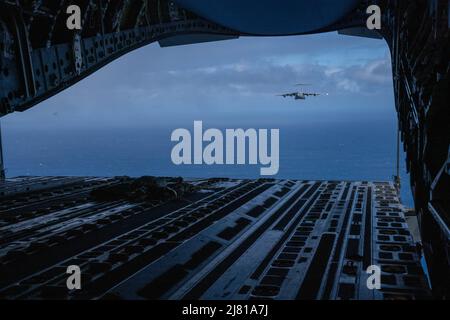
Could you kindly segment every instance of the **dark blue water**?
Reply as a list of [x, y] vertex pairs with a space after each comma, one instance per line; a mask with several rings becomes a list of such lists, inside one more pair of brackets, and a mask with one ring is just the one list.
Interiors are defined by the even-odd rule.
[[[6, 167], [8, 176], [29, 175], [61, 175], [104, 176], [126, 175], [131, 176], [153, 175], [162, 176], [258, 178], [260, 166], [240, 166], [236, 165], [210, 166], [177, 166], [172, 164], [170, 157], [171, 150], [174, 144], [170, 140], [171, 131], [177, 128], [166, 125], [156, 127], [150, 125], [146, 128], [68, 129], [30, 129], [17, 127], [3, 128]], [[283, 178], [332, 180], [330, 179], [390, 181], [395, 173], [396, 153], [396, 139], [395, 122], [372, 121], [370, 122], [343, 122], [308, 125], [286, 125], [280, 127], [280, 169], [278, 177]], [[408, 177], [404, 169], [404, 155], [401, 159], [402, 199], [405, 204], [412, 206]], [[193, 123], [186, 123], [186, 128], [192, 128]], [[204, 123], [205, 129], [213, 126]]]

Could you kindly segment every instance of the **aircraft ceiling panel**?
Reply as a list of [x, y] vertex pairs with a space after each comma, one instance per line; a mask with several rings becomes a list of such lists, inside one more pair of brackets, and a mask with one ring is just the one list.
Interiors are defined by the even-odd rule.
[[276, 0], [278, 1], [269, 0], [175, 0], [180, 6], [193, 12], [211, 21], [240, 32], [258, 35], [282, 35], [312, 32], [331, 25], [342, 19], [354, 9], [361, 0]]

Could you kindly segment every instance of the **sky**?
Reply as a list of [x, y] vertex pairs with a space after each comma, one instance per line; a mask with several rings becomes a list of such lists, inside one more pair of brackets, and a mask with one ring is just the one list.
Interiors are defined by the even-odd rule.
[[[280, 177], [304, 179], [357, 179], [390, 180], [395, 172], [396, 123], [390, 54], [385, 41], [327, 33], [315, 35], [282, 37], [243, 37], [233, 40], [164, 48], [155, 43], [134, 51], [118, 59], [71, 87], [22, 113], [14, 113], [1, 118], [7, 175], [145, 175], [214, 176], [253, 177], [260, 168], [233, 168], [222, 166], [216, 168], [176, 166], [170, 162], [171, 132], [179, 128], [193, 129], [194, 120], [202, 120], [204, 128], [280, 129]], [[276, 96], [299, 89], [330, 94], [299, 101]], [[411, 203], [408, 178], [404, 170], [404, 154], [401, 161], [403, 186], [407, 186], [404, 193]], [[303, 88], [295, 87], [298, 82], [312, 84]]]
[[[317, 35], [281, 37], [244, 37], [234, 40], [165, 48], [154, 43], [123, 56], [82, 81], [24, 113], [15, 113], [2, 119], [3, 128], [27, 130], [52, 129], [117, 128], [158, 126], [185, 127], [195, 120], [203, 120], [214, 126], [239, 126], [253, 121], [256, 126], [276, 127], [286, 125], [312, 124], [322, 122], [369, 121], [391, 119], [394, 113], [392, 79], [389, 51], [384, 41], [339, 35], [335, 32]], [[275, 95], [297, 90], [296, 83], [308, 83], [312, 85], [302, 89], [330, 94], [300, 102], [288, 99], [283, 100]]]

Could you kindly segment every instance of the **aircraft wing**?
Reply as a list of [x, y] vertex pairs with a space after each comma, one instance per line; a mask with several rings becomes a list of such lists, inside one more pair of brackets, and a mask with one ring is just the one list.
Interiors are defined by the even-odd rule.
[[303, 93], [304, 96], [319, 96], [322, 94], [318, 93]]
[[279, 95], [277, 95], [285, 98], [288, 97], [294, 97], [298, 94], [296, 93], [288, 93]]

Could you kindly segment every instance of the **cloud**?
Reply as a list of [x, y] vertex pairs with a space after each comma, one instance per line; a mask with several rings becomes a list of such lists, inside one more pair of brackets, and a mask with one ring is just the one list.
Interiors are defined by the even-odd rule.
[[361, 91], [361, 88], [356, 81], [348, 79], [342, 78], [344, 79], [337, 79], [337, 88], [341, 90], [347, 91], [352, 93], [356, 93]]
[[[320, 90], [324, 92], [329, 92], [343, 94], [353, 94], [357, 93], [368, 95], [379, 93], [391, 85], [391, 71], [389, 67], [389, 61], [387, 57], [382, 59], [369, 60], [362, 64], [350, 66], [343, 66], [337, 65], [331, 66], [316, 64], [303, 63], [284, 65], [277, 64], [273, 61], [244, 61], [234, 64], [227, 64], [196, 68], [154, 73], [148, 73], [144, 85], [153, 88], [158, 88], [162, 91], [177, 95], [190, 95], [194, 93], [200, 93], [206, 95], [250, 95], [273, 94], [288, 90], [298, 90], [293, 85], [299, 82], [307, 82], [314, 85], [310, 88], [304, 90]], [[153, 90], [149, 90], [149, 97]]]

